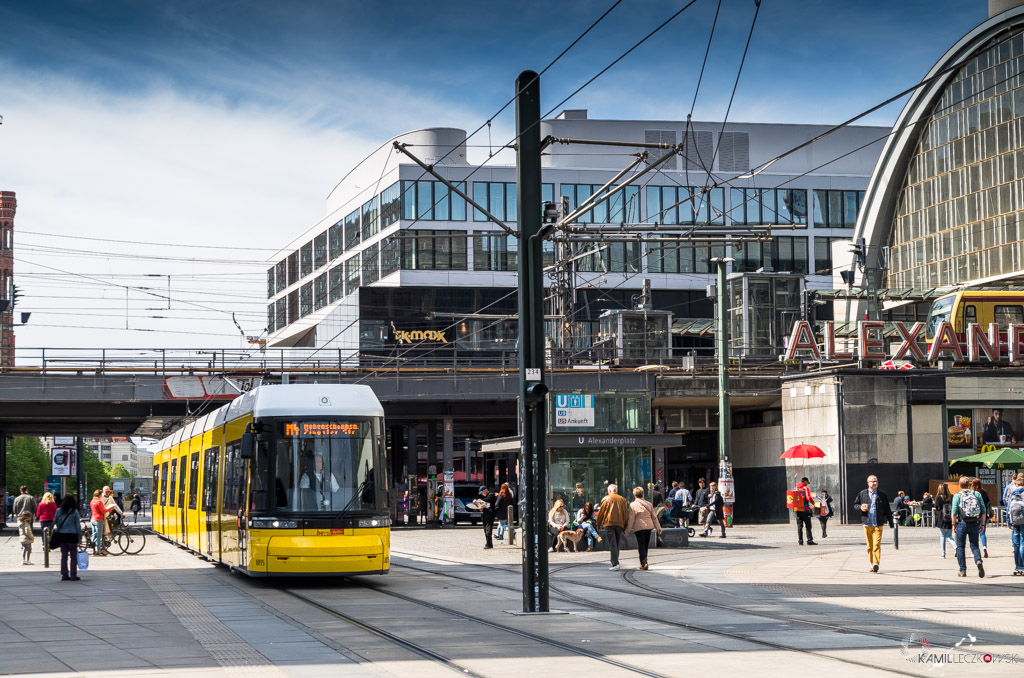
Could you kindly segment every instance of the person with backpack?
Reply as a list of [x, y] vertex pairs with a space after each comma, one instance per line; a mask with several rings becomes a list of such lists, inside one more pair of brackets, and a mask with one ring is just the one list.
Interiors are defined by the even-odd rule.
[[980, 494], [969, 487], [970, 479], [965, 476], [959, 480], [960, 491], [954, 496], [951, 513], [953, 526], [956, 531], [957, 558], [959, 569], [958, 576], [966, 577], [966, 561], [965, 557], [966, 543], [969, 538], [972, 553], [981, 578], [985, 576], [979, 545], [979, 535], [984, 513], [984, 502]]
[[887, 523], [891, 529], [893, 525], [893, 513], [887, 495], [879, 489], [877, 476], [870, 474], [867, 478], [867, 488], [860, 491], [854, 506], [861, 511], [861, 518], [864, 529], [871, 566], [869, 571], [877, 573], [880, 565], [881, 543], [883, 528]]
[[1013, 572], [1014, 576], [1024, 576], [1024, 473], [1018, 473], [1015, 478], [1013, 486], [1008, 490], [1005, 501], [1007, 508], [1007, 524], [1011, 531], [1015, 568]]
[[953, 539], [952, 534], [952, 499], [946, 483], [940, 484], [934, 501], [935, 511], [935, 526], [940, 530], [940, 539], [941, 551], [940, 558], [946, 558], [947, 543], [952, 544], [955, 550], [956, 543]]
[[979, 478], [973, 478], [970, 484], [970, 488], [976, 492], [982, 497], [983, 505], [983, 514], [979, 531], [979, 539], [983, 558], [988, 558], [987, 545], [987, 525], [994, 516], [987, 491], [983, 489], [982, 484]]

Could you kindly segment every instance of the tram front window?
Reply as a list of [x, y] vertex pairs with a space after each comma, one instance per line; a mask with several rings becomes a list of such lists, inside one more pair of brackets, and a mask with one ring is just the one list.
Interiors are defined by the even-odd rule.
[[371, 511], [376, 508], [374, 436], [371, 422], [299, 421], [280, 423], [276, 445], [269, 475], [272, 479], [272, 491], [267, 493], [271, 510], [277, 511], [314, 512]]

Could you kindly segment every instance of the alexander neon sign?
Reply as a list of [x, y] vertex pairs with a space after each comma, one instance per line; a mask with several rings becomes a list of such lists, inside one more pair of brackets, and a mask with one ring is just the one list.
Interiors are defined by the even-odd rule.
[[[939, 323], [929, 346], [925, 341], [925, 322], [918, 322], [909, 327], [901, 322], [892, 322], [900, 340], [890, 355], [886, 354], [885, 342], [879, 336], [886, 322], [865, 320], [857, 322], [857, 337], [852, 347], [838, 348], [834, 322], [824, 322], [823, 342], [819, 346], [809, 321], [799, 321], [794, 324], [786, 349], [785, 360], [791, 360], [805, 354], [816, 360], [909, 360], [913, 362], [933, 362], [943, 357], [959, 361], [1000, 363], [1024, 361], [1024, 324], [1011, 324], [1003, 331], [994, 322], [986, 328], [979, 324], [969, 324], [965, 335], [958, 336], [950, 322]], [[964, 356], [964, 346], [968, 352]]]

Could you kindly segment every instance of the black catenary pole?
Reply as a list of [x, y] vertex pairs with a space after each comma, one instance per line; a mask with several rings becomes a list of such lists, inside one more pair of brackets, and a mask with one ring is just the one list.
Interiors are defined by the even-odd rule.
[[523, 521], [523, 612], [549, 612], [549, 603], [546, 508], [547, 490], [547, 460], [545, 436], [547, 388], [544, 383], [544, 336], [542, 240], [539, 236], [541, 228], [541, 163], [539, 77], [534, 71], [523, 71], [516, 81], [517, 182], [519, 241], [519, 319], [520, 396], [519, 401], [521, 443], [520, 458], [520, 493]]

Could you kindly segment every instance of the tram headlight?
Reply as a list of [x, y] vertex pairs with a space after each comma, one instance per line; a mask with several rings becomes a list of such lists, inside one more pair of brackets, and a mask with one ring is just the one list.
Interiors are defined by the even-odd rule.
[[390, 517], [376, 517], [372, 518], [359, 519], [358, 528], [377, 528], [390, 526], [391, 522]]
[[250, 529], [296, 529], [300, 526], [297, 520], [283, 520], [272, 518], [254, 518], [250, 520]]

